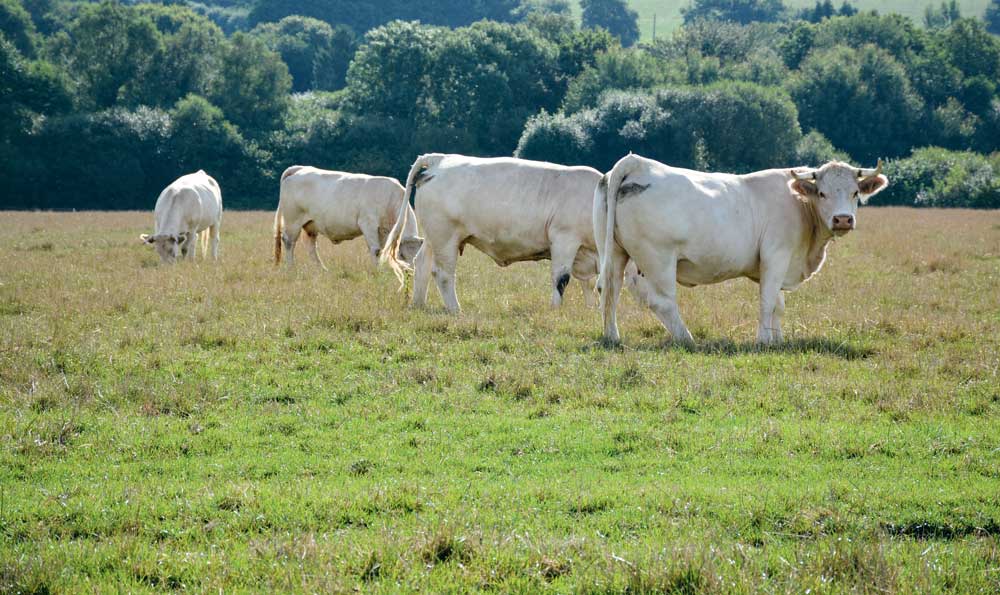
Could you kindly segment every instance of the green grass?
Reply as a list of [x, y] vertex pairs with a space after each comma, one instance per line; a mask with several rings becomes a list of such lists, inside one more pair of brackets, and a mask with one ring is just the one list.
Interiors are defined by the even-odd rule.
[[827, 593], [996, 592], [1000, 587], [1000, 219], [996, 212], [862, 209], [859, 230], [834, 244], [823, 272], [787, 299], [786, 346], [760, 351], [753, 346], [757, 288], [747, 280], [681, 291], [681, 308], [699, 344], [692, 351], [671, 345], [654, 319], [627, 297], [622, 309], [623, 348], [602, 348], [598, 312], [586, 309], [575, 283], [563, 309], [550, 309], [545, 263], [499, 268], [472, 249], [460, 260], [458, 286], [465, 313], [449, 318], [434, 295], [430, 311], [409, 311], [389, 271], [371, 272], [361, 243], [320, 246], [331, 272], [322, 274], [305, 262], [291, 274], [269, 265], [271, 213], [227, 213], [223, 222], [221, 263], [165, 267], [135, 238], [153, 224], [150, 213], [6, 213], [0, 233], [0, 592], [191, 591], [683, 593], [710, 592]]
[[[656, 34], [658, 38], [668, 34], [683, 23], [681, 9], [690, 4], [690, 0], [629, 0], [627, 4], [639, 13], [639, 22], [642, 40], [647, 41], [652, 39], [654, 15], [656, 15]], [[940, 6], [940, 1], [924, 0], [920, 1], [902, 0], [851, 0], [852, 4], [861, 10], [877, 10], [882, 14], [894, 12], [910, 17], [917, 23], [922, 25], [924, 12], [928, 5]], [[964, 16], [982, 17], [991, 0], [958, 0]], [[786, 5], [793, 8], [813, 7], [816, 0], [785, 0]], [[835, 0], [834, 5], [839, 8], [842, 0]], [[574, 9], [579, 10], [578, 3], [574, 2]]]

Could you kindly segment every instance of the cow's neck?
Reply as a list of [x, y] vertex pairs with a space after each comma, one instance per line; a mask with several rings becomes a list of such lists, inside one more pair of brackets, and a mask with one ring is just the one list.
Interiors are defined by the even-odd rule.
[[827, 230], [815, 208], [812, 200], [806, 199], [801, 202], [806, 220], [806, 235], [805, 242], [807, 247], [802, 280], [807, 280], [820, 269], [825, 259], [828, 244], [833, 238], [833, 234]]

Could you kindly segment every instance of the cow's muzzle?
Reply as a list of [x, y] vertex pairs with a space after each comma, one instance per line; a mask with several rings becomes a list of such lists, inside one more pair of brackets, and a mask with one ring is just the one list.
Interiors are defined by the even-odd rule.
[[855, 219], [853, 215], [835, 215], [832, 219], [832, 225], [831, 229], [836, 233], [843, 234], [847, 233], [855, 228]]

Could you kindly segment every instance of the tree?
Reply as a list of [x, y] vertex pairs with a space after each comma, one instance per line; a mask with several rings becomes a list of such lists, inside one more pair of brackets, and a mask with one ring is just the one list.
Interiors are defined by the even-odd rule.
[[358, 39], [351, 29], [343, 25], [333, 26], [333, 35], [328, 45], [319, 49], [316, 54], [313, 66], [313, 88], [323, 90], [337, 90], [343, 88], [346, 83], [346, 76], [350, 63], [354, 56], [358, 45]]
[[196, 14], [188, 9], [176, 6], [166, 7], [161, 5], [143, 4], [136, 8], [147, 13], [150, 8], [173, 10], [150, 16], [163, 35], [161, 43], [143, 80], [132, 86], [129, 103], [169, 107], [188, 94], [205, 95], [209, 93], [213, 78], [219, 68], [222, 50], [226, 43], [225, 36], [219, 28], [207, 18]]
[[5, 38], [4, 34], [0, 32], [0, 145], [6, 146], [27, 132], [32, 118], [39, 114], [53, 115], [65, 112], [72, 108], [72, 97], [67, 79], [52, 65], [42, 61], [31, 61], [25, 58], [12, 43]]
[[35, 26], [28, 11], [24, 9], [19, 0], [0, 0], [0, 33], [16, 47], [18, 51], [26, 57], [31, 58], [35, 56], [36, 33]]
[[217, 179], [226, 192], [226, 204], [231, 207], [249, 207], [254, 204], [250, 199], [260, 195], [260, 189], [267, 185], [266, 172], [260, 165], [268, 156], [244, 139], [238, 130], [225, 119], [222, 111], [200, 96], [190, 95], [178, 101], [170, 113], [172, 123], [168, 146], [171, 163], [180, 173], [204, 169]]
[[620, 46], [618, 41], [607, 30], [600, 29], [581, 29], [560, 37], [558, 41], [559, 64], [558, 69], [561, 78], [567, 82], [577, 75], [589, 66], [593, 66], [601, 53], [617, 50]]
[[924, 17], [924, 25], [931, 29], [947, 27], [961, 18], [961, 12], [957, 0], [952, 0], [948, 1], [942, 1], [940, 7], [936, 8], [932, 5], [928, 5], [925, 10]]
[[293, 91], [300, 92], [316, 88], [316, 73], [318, 63], [323, 80], [328, 84], [340, 82], [342, 86], [347, 67], [354, 50], [355, 40], [353, 33], [350, 29], [342, 25], [337, 25], [337, 31], [327, 23], [314, 18], [298, 16], [289, 16], [276, 23], [261, 23], [250, 33], [263, 40], [270, 49], [279, 53], [288, 67], [293, 80]]
[[482, 21], [469, 27], [452, 31], [443, 37], [433, 52], [425, 103], [436, 108], [431, 112], [439, 130], [452, 134], [452, 150], [476, 152], [482, 154], [509, 154], [515, 146], [528, 118], [540, 109], [556, 109], [561, 98], [559, 91], [557, 49], [529, 27]]
[[407, 0], [303, 0], [292, 2], [288, 0], [259, 0], [254, 3], [249, 15], [249, 21], [253, 26], [265, 22], [276, 22], [287, 16], [296, 14], [324, 20], [331, 25], [343, 24], [358, 32], [365, 32], [395, 20], [418, 20], [424, 24], [441, 25], [454, 28], [465, 26], [480, 20], [492, 20], [502, 22], [510, 22], [517, 19], [516, 12], [520, 4], [519, 0], [424, 0], [418, 3]]
[[985, 20], [987, 24], [987, 30], [996, 35], [1000, 35], [1000, 0], [992, 0], [985, 13]]
[[218, 76], [208, 99], [221, 108], [227, 119], [237, 125], [245, 135], [261, 135], [279, 126], [288, 105], [288, 95], [291, 89], [291, 79], [286, 66], [279, 56], [267, 48], [262, 41], [244, 33], [235, 33], [223, 49]]
[[79, 86], [81, 103], [91, 108], [100, 109], [111, 107], [121, 98], [130, 93], [130, 87], [141, 85], [152, 65], [152, 58], [162, 51], [162, 38], [150, 19], [125, 6], [108, 1], [98, 4], [81, 6], [78, 16], [53, 41], [57, 54]]
[[988, 33], [982, 23], [975, 19], [961, 19], [948, 28], [941, 40], [942, 46], [950, 62], [967, 77], [984, 76], [994, 81], [1000, 79], [1000, 39]]
[[611, 90], [647, 90], [668, 82], [679, 84], [685, 82], [679, 73], [674, 73], [664, 67], [664, 63], [645, 51], [612, 50], [598, 55], [594, 65], [587, 68], [569, 84], [562, 106], [563, 112], [572, 113], [596, 106], [605, 92]]
[[786, 10], [782, 0], [694, 0], [691, 4], [681, 10], [685, 24], [703, 19], [710, 20], [732, 21], [744, 24], [756, 21], [771, 22], [779, 20]]
[[844, 0], [838, 12], [838, 15], [848, 17], [858, 14], [859, 10], [848, 2], [847, 0]]
[[750, 171], [792, 163], [801, 137], [795, 105], [784, 91], [752, 84], [727, 82], [706, 86], [692, 87], [678, 86], [653, 92], [639, 91], [615, 91], [604, 94], [597, 106], [571, 115], [544, 113], [530, 120], [516, 152], [519, 157], [589, 165], [605, 171], [630, 150], [675, 166], [732, 171]]
[[860, 49], [839, 46], [830, 49], [811, 53], [803, 62], [799, 73], [789, 81], [789, 90], [798, 107], [799, 120], [804, 127], [820, 131], [836, 146], [846, 151], [858, 161], [869, 162], [881, 157], [894, 157], [904, 154], [921, 140], [919, 124], [923, 113], [923, 102], [912, 89], [903, 66], [885, 51], [873, 46], [866, 46]]
[[625, 0], [581, 0], [583, 26], [587, 28], [595, 28], [600, 27], [605, 29], [620, 40], [623, 46], [629, 47], [639, 40], [638, 13], [627, 6]]
[[347, 101], [350, 111], [361, 114], [380, 114], [387, 119], [400, 120], [408, 126], [414, 126], [419, 111], [423, 109], [419, 99], [428, 83], [426, 79], [431, 61], [431, 55], [436, 42], [447, 33], [444, 29], [397, 21], [369, 31], [350, 66], [347, 75]]

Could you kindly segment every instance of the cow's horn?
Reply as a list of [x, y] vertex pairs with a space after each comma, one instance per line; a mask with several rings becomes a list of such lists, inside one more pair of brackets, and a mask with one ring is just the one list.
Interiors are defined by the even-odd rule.
[[801, 180], [816, 180], [816, 170], [812, 169], [808, 169], [806, 170], [792, 170], [792, 174], [796, 179]]
[[883, 162], [881, 158], [877, 161], [877, 167], [874, 169], [858, 169], [857, 172], [858, 177], [865, 178], [872, 177], [876, 177], [882, 173], [883, 166]]

